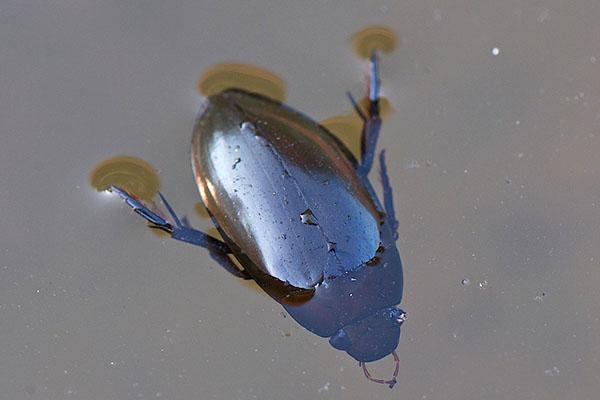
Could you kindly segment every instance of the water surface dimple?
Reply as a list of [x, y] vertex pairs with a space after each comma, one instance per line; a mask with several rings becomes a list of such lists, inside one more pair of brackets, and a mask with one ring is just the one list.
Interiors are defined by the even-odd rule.
[[393, 30], [387, 27], [374, 25], [375, 26], [369, 26], [353, 35], [352, 42], [354, 48], [358, 55], [364, 58], [369, 58], [374, 51], [380, 51], [386, 53], [390, 53], [396, 48], [398, 40]]
[[271, 71], [251, 65], [238, 63], [224, 63], [215, 65], [206, 70], [198, 81], [198, 89], [200, 93], [206, 96], [214, 95], [231, 88], [240, 89], [253, 93], [257, 93], [278, 101], [283, 101], [285, 98], [285, 85], [282, 79]]
[[132, 156], [116, 156], [104, 160], [96, 165], [90, 174], [90, 185], [99, 191], [107, 190], [111, 186], [116, 186], [128, 192], [142, 200], [151, 201], [158, 191], [160, 187], [160, 181], [157, 172], [150, 164], [143, 160]]

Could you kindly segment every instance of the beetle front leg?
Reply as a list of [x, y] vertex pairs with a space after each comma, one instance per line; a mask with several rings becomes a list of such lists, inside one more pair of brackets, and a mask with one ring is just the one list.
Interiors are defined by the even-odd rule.
[[381, 126], [381, 120], [379, 112], [379, 88], [380, 84], [378, 62], [377, 53], [374, 52], [370, 58], [371, 66], [369, 85], [369, 108], [366, 116], [349, 93], [348, 95], [353, 106], [363, 121], [363, 125], [361, 139], [361, 163], [358, 167], [358, 171], [361, 176], [367, 176], [373, 165], [377, 143]]
[[170, 234], [173, 239], [192, 244], [207, 249], [212, 258], [220, 264], [225, 270], [238, 277], [245, 279], [251, 279], [247, 272], [238, 268], [231, 260], [228, 255], [232, 253], [228, 245], [220, 240], [191, 227], [186, 223], [182, 223], [168, 202], [159, 191], [159, 195], [172, 218], [174, 223], [169, 222], [168, 220], [152, 210], [141, 201], [124, 190], [115, 186], [110, 186], [107, 191], [117, 194], [120, 197], [138, 214], [149, 222], [151, 228], [162, 230]]
[[383, 189], [383, 199], [386, 216], [391, 228], [394, 240], [398, 240], [398, 229], [399, 223], [395, 216], [394, 204], [393, 197], [393, 192], [389, 180], [386, 163], [385, 156], [385, 150], [382, 150], [379, 155], [380, 167], [380, 177]]

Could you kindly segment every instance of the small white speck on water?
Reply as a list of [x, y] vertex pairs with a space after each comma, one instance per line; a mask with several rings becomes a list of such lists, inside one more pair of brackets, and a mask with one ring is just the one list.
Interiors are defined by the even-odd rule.
[[318, 393], [321, 393], [325, 391], [328, 391], [330, 386], [330, 382], [326, 382], [322, 387], [318, 389]]
[[597, 59], [595, 56], [591, 56], [590, 58], [590, 62], [592, 63], [596, 63]]
[[500, 53], [500, 49], [497, 47], [493, 47], [495, 48], [492, 48], [491, 52], [493, 56], [498, 56]]
[[547, 369], [543, 372], [548, 376], [552, 376], [550, 377], [558, 376], [560, 373], [560, 369], [555, 366], [554, 365], [551, 369]]
[[405, 164], [405, 169], [415, 169], [420, 168], [420, 165], [417, 160], [412, 159], [412, 160], [407, 161]]
[[462, 278], [461, 284], [464, 286], [468, 286], [472, 283], [471, 282], [469, 278], [464, 278], [463, 280]]
[[488, 286], [488, 281], [486, 280], [482, 280], [484, 281], [480, 281], [478, 285], [480, 289], [486, 289]]

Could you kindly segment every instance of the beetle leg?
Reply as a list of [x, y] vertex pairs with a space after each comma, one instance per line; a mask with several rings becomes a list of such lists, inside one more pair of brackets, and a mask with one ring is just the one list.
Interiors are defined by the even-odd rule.
[[107, 190], [108, 192], [117, 194], [128, 205], [138, 214], [148, 221], [155, 227], [170, 233], [172, 230], [172, 225], [165, 219], [146, 206], [139, 200], [122, 189], [111, 185]]
[[224, 269], [238, 277], [250, 280], [250, 276], [244, 271], [239, 269], [231, 260], [228, 255], [232, 252], [227, 244], [211, 236], [190, 227], [186, 218], [181, 221], [163, 195], [159, 191], [159, 196], [167, 209], [174, 223], [172, 223], [152, 210], [141, 201], [122, 189], [112, 185], [108, 190], [122, 198], [134, 211], [149, 222], [151, 228], [159, 229], [171, 234], [173, 239], [192, 244], [201, 247], [206, 248], [213, 259], [219, 263]]
[[353, 105], [361, 118], [364, 122], [362, 130], [361, 141], [361, 163], [358, 168], [359, 175], [366, 176], [370, 171], [373, 164], [377, 142], [381, 126], [381, 119], [379, 113], [379, 88], [380, 84], [378, 62], [377, 54], [375, 51], [370, 58], [371, 68], [369, 84], [369, 107], [367, 115], [361, 112], [352, 97], [350, 96]]
[[183, 224], [163, 195], [159, 192], [160, 197], [172, 218], [173, 224], [156, 212], [152, 210], [141, 201], [124, 190], [115, 186], [111, 186], [108, 190], [113, 193], [115, 193], [120, 197], [138, 214], [148, 221], [153, 229], [159, 229], [171, 234], [171, 238], [208, 249], [210, 251], [216, 251], [226, 253], [232, 253], [227, 244], [211, 236]]
[[399, 223], [395, 216], [394, 204], [393, 199], [393, 192], [389, 180], [386, 163], [385, 156], [385, 150], [382, 150], [379, 155], [380, 167], [380, 177], [383, 189], [383, 199], [386, 216], [392, 230], [394, 240], [398, 240], [398, 227]]

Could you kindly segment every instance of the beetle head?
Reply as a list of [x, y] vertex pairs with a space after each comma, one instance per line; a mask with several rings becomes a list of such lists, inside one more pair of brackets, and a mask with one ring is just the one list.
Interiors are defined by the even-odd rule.
[[395, 307], [378, 310], [377, 312], [363, 319], [347, 325], [337, 331], [329, 340], [330, 344], [336, 349], [345, 351], [354, 358], [361, 362], [371, 362], [382, 358], [392, 353], [396, 348], [399, 342], [400, 332], [400, 327], [406, 318], [405, 312]]

